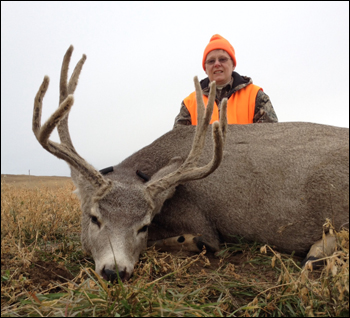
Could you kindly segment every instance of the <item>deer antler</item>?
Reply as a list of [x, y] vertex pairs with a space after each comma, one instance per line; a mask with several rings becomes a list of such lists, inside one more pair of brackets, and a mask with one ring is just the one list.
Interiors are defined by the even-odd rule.
[[[86, 60], [86, 56], [85, 53], [77, 64], [74, 70], [68, 83], [67, 84], [68, 74], [68, 69], [72, 53], [74, 48], [73, 48], [72, 44], [68, 49], [64, 57], [62, 64], [60, 82], [60, 94], [59, 105], [67, 98], [69, 94], [74, 94], [76, 88], [78, 83], [78, 79], [83, 66]], [[66, 116], [62, 118], [57, 127], [57, 128], [61, 142], [66, 144], [68, 146], [75, 152], [76, 152], [70, 137], [68, 126], [69, 111]]]
[[222, 159], [223, 149], [227, 128], [227, 119], [226, 115], [227, 111], [227, 99], [223, 99], [221, 104], [220, 121], [213, 123], [212, 128], [214, 143], [214, 154], [212, 160], [206, 165], [202, 167], [195, 167], [203, 150], [205, 141], [206, 132], [210, 122], [215, 101], [216, 87], [215, 81], [210, 83], [210, 92], [207, 107], [205, 107], [202, 95], [202, 91], [197, 76], [194, 80], [196, 92], [198, 118], [196, 130], [191, 150], [188, 156], [182, 165], [175, 171], [157, 180], [151, 181], [147, 186], [147, 190], [151, 197], [155, 197], [161, 192], [185, 182], [204, 178], [213, 172], [219, 165]]
[[[67, 75], [70, 58], [74, 47], [70, 46], [66, 53], [62, 64], [60, 90], [60, 104], [58, 108], [41, 127], [42, 102], [48, 88], [49, 82], [49, 77], [45, 76], [43, 81], [36, 95], [34, 103], [32, 129], [37, 139], [43, 148], [57, 157], [64, 160], [72, 167], [82, 174], [95, 188], [99, 189], [98, 193], [103, 192], [111, 186], [111, 181], [104, 179], [102, 175], [82, 158], [76, 151], [73, 146], [68, 129], [68, 114], [74, 102], [73, 94], [76, 88], [82, 67], [86, 59], [85, 54], [79, 61], [67, 85]], [[61, 143], [52, 142], [49, 138], [52, 132], [58, 126]]]

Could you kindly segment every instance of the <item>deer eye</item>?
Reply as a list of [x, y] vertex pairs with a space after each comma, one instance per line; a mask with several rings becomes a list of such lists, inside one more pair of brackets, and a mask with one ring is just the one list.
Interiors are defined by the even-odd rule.
[[93, 223], [99, 226], [100, 226], [100, 222], [99, 222], [97, 217], [93, 215], [90, 215], [91, 221]]
[[138, 234], [142, 232], [146, 232], [148, 228], [148, 225], [143, 226], [141, 229], [138, 230]]

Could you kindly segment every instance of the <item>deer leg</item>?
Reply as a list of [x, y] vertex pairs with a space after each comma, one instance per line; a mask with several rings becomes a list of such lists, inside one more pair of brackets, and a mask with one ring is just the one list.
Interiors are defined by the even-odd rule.
[[190, 234], [184, 234], [184, 235], [172, 237], [155, 241], [148, 241], [147, 245], [150, 247], [154, 246], [162, 251], [179, 251], [202, 252], [204, 246], [208, 252], [213, 252], [217, 251], [217, 248], [214, 247], [206, 242], [201, 236], [197, 236]]
[[333, 254], [336, 248], [336, 237], [331, 235], [328, 233], [326, 236], [312, 245], [309, 252], [306, 257], [301, 263], [302, 267], [309, 261], [313, 261], [312, 264], [313, 269], [314, 269], [320, 266], [324, 265], [324, 261], [319, 259], [329, 256]]

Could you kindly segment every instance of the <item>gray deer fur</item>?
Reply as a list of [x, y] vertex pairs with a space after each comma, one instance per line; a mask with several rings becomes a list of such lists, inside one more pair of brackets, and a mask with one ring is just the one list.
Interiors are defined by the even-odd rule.
[[[72, 45], [64, 57], [61, 74], [60, 107], [41, 128], [42, 101], [48, 86], [48, 77], [45, 77], [35, 99], [33, 119], [33, 130], [38, 140], [45, 149], [69, 164], [73, 181], [77, 188], [82, 208], [82, 231], [81, 235], [83, 248], [93, 256], [98, 274], [109, 279], [115, 275], [116, 259], [119, 274], [124, 281], [129, 278], [142, 250], [146, 248], [147, 240], [156, 241], [191, 233], [198, 248], [203, 246], [212, 251], [218, 251], [220, 242], [234, 242], [236, 235], [275, 246], [281, 251], [305, 255], [313, 244], [322, 238], [323, 224], [328, 217], [337, 229], [349, 223], [349, 129], [310, 123], [291, 122], [287, 123], [236, 125], [227, 126], [226, 113], [226, 101], [222, 103], [220, 123], [211, 124], [214, 135], [206, 134], [214, 101], [215, 84], [212, 84], [208, 106], [204, 108], [199, 82], [195, 79], [200, 122], [198, 126], [186, 126], [172, 130], [112, 168], [113, 172], [103, 175], [81, 158], [73, 146], [68, 129], [68, 115], [73, 103], [73, 96], [82, 66], [86, 58], [84, 54], [67, 84], [67, 78], [69, 61], [73, 50]], [[57, 125], [61, 144], [49, 140], [49, 136]], [[146, 182], [136, 175], [137, 169], [150, 176], [150, 180]]]

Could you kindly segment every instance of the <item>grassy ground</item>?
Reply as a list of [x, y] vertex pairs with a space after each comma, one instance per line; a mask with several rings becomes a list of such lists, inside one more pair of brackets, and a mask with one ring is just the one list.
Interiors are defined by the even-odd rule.
[[339, 244], [337, 253], [326, 260], [327, 264], [322, 270], [300, 269], [300, 258], [277, 253], [271, 247], [242, 241], [235, 245], [225, 245], [217, 256], [206, 254], [179, 254], [160, 253], [150, 248], [142, 255], [129, 282], [111, 285], [95, 274], [93, 260], [82, 252], [80, 241], [80, 212], [79, 203], [72, 191], [74, 187], [69, 178], [14, 176], [7, 175], [1, 178], [1, 316], [195, 316], [349, 316], [349, 271], [348, 232], [337, 233]]

